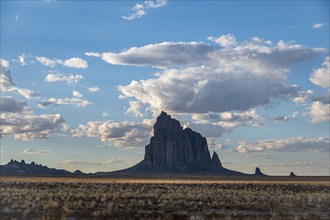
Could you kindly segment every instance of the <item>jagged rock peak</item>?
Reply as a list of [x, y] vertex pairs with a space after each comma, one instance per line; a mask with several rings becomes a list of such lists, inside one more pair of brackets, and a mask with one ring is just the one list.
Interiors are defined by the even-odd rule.
[[212, 164], [214, 169], [221, 168], [223, 167], [218, 155], [214, 150], [212, 157]]
[[265, 176], [265, 174], [261, 172], [260, 168], [258, 167], [256, 167], [255, 174], [253, 175], [260, 176]]
[[172, 119], [171, 116], [166, 113], [167, 112], [162, 111], [160, 115], [157, 118], [156, 122], [154, 126], [154, 131], [156, 134], [158, 130], [162, 130], [168, 132], [178, 132], [183, 129], [182, 128], [179, 121], [175, 119]]

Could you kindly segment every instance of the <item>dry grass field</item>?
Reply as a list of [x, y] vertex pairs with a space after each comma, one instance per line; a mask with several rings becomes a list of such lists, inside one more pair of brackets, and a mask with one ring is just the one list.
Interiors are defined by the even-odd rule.
[[173, 178], [169, 179], [161, 178], [156, 179], [150, 178], [145, 179], [111, 178], [60, 178], [38, 177], [0, 177], [0, 184], [1, 196], [0, 209], [1, 219], [124, 219], [330, 219], [330, 187], [329, 178], [282, 178], [278, 177], [249, 179], [245, 178]]

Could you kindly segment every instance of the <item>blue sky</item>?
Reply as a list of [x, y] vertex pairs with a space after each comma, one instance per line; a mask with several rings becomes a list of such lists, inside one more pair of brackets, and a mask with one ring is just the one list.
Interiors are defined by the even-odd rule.
[[181, 121], [182, 126], [189, 126], [207, 137], [210, 150], [218, 153], [225, 167], [252, 174], [257, 165], [266, 173], [276, 175], [287, 175], [291, 170], [300, 175], [329, 175], [329, 1], [265, 1], [169, 1], [163, 0], [142, 1], [1, 1], [1, 165], [12, 159], [41, 163], [51, 167], [64, 168], [72, 171], [79, 169], [85, 172], [108, 171], [129, 167], [143, 159], [144, 148], [152, 134], [152, 125], [162, 109]]

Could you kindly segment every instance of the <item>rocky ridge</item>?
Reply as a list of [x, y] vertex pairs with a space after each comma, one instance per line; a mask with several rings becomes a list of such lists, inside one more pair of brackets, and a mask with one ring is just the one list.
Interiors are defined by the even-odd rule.
[[30, 164], [25, 162], [24, 160], [20, 161], [20, 162], [16, 160], [12, 160], [8, 163], [0, 166], [0, 172], [2, 176], [7, 176], [5, 175], [14, 176], [60, 176], [75, 175], [79, 174], [80, 175], [84, 174], [80, 171], [75, 171], [73, 174], [69, 171], [62, 169], [49, 168], [49, 167], [41, 165], [42, 164], [37, 164], [34, 162], [30, 163]]

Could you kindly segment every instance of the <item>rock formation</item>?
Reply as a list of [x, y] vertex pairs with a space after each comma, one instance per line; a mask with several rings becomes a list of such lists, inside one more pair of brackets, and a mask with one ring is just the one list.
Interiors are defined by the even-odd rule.
[[267, 176], [263, 173], [262, 173], [259, 167], [256, 167], [255, 174], [253, 175], [258, 176]]
[[291, 171], [289, 176], [292, 177], [296, 177], [296, 175], [292, 172]]
[[150, 143], [145, 146], [145, 154], [144, 158], [141, 162], [134, 166], [125, 170], [117, 171], [114, 173], [169, 173], [206, 174], [242, 175], [245, 174], [223, 168], [218, 155], [214, 152], [211, 158], [206, 139], [199, 133], [189, 128], [182, 129], [179, 121], [171, 118], [171, 116], [164, 112], [162, 112], [158, 117], [154, 126], [154, 136], [150, 138]]

